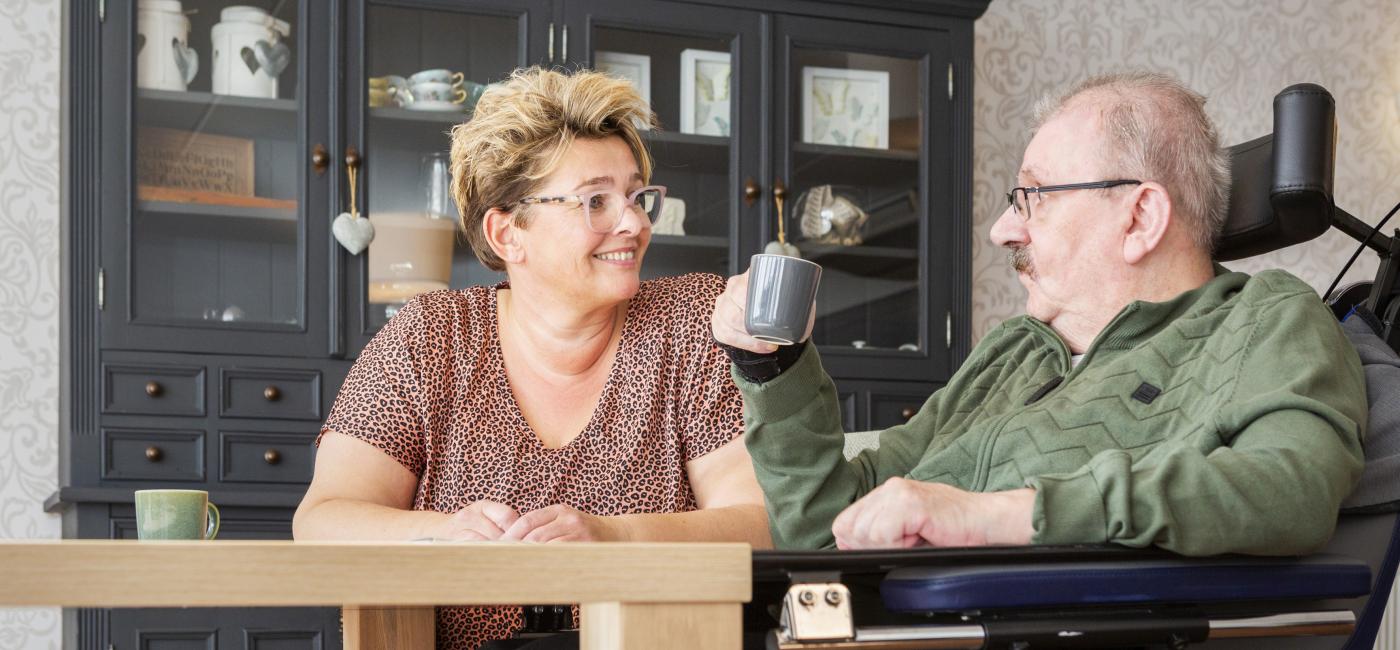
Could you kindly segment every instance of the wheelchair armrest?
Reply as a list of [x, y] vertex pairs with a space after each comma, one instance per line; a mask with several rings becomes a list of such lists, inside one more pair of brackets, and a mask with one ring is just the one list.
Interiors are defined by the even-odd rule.
[[895, 611], [926, 613], [930, 612], [989, 611], [1030, 608], [1136, 604], [1190, 604], [1220, 602], [1303, 600], [1311, 601], [1338, 598], [1355, 598], [1370, 593], [1372, 572], [1365, 562], [1336, 555], [1317, 555], [1300, 558], [1270, 558], [1231, 556], [1203, 558], [1181, 557], [1039, 564], [995, 564], [979, 566], [907, 567], [889, 572], [880, 587], [886, 608]]

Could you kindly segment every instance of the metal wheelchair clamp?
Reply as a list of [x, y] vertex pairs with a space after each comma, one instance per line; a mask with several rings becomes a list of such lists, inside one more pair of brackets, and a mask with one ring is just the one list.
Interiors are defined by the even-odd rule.
[[810, 582], [798, 582], [796, 576], [794, 583], [789, 589], [783, 601], [781, 620], [781, 630], [778, 635], [779, 644], [853, 640], [855, 636], [854, 620], [851, 609], [850, 590], [836, 579], [825, 580], [820, 577]]

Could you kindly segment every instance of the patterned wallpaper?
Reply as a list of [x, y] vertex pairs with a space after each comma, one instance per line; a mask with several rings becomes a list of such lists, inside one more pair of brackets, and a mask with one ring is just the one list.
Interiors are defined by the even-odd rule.
[[[61, 533], [58, 518], [43, 513], [42, 501], [56, 489], [59, 398], [59, 313], [61, 26], [61, 0], [5, 0], [0, 3], [0, 139], [0, 538], [55, 538]], [[58, 609], [0, 609], [0, 650], [59, 648], [60, 618]]]
[[[1167, 3], [1150, 0], [994, 0], [975, 28], [974, 186], [975, 242], [974, 250], [973, 335], [977, 340], [996, 324], [1023, 311], [1025, 294], [999, 249], [991, 245], [986, 235], [1004, 205], [1003, 195], [1018, 169], [1035, 101], [1041, 95], [1097, 73], [1134, 68], [1169, 72], [1208, 98], [1207, 109], [1227, 145], [1267, 134], [1272, 128], [1271, 98], [1286, 85], [1302, 82], [1320, 83], [1336, 97], [1338, 113], [1336, 192], [1338, 205], [1367, 223], [1376, 223], [1400, 198], [1400, 2], [1393, 0], [1186, 0]], [[1229, 265], [1233, 269], [1252, 272], [1268, 268], [1285, 268], [1323, 292], [1357, 244], [1335, 230], [1311, 242]], [[1400, 649], [1400, 590], [1393, 590], [1376, 648]], [[1376, 268], [1375, 257], [1365, 253], [1343, 282], [1373, 278]], [[1386, 230], [1400, 226], [1394, 218]]]

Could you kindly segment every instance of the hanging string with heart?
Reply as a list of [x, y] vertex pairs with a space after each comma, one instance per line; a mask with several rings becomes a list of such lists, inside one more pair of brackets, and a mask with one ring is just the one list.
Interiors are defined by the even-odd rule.
[[348, 148], [345, 159], [347, 177], [349, 188], [349, 211], [340, 213], [333, 222], [332, 231], [335, 238], [351, 255], [358, 255], [373, 241], [375, 234], [373, 226], [369, 219], [360, 217], [357, 206], [357, 173], [360, 161], [358, 153], [354, 148]]

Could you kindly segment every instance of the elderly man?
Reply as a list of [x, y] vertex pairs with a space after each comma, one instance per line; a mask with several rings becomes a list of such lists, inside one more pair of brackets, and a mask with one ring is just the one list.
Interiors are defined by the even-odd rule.
[[1361, 475], [1365, 393], [1358, 357], [1312, 288], [1285, 272], [1235, 273], [1212, 264], [1212, 241], [1220, 230], [1227, 206], [1228, 164], [1199, 96], [1169, 77], [1150, 73], [1092, 78], [1057, 100], [1045, 102], [1006, 209], [990, 231], [993, 242], [1005, 248], [1028, 294], [1027, 315], [1006, 321], [985, 336], [953, 378], [908, 423], [881, 432], [879, 447], [846, 461], [834, 385], [822, 369], [815, 346], [805, 343], [780, 350], [746, 335], [742, 322], [747, 274], [732, 278], [713, 315], [712, 334], [729, 349], [746, 405], [746, 441], [767, 499], [774, 542], [786, 548], [869, 548], [1111, 542], [1136, 547], [1154, 545], [1194, 556], [1219, 553], [1296, 554], [1318, 549], [1331, 537], [1340, 503]]

